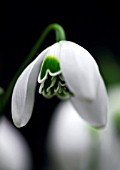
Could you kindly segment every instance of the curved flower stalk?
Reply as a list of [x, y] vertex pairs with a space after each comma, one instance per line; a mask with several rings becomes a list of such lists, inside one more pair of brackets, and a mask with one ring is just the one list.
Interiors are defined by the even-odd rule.
[[33, 108], [34, 102], [35, 93], [37, 82], [40, 83], [39, 93], [43, 95], [44, 97], [49, 98], [53, 97], [55, 95], [61, 99], [70, 99], [73, 105], [79, 114], [87, 121], [92, 125], [96, 127], [101, 127], [105, 126], [107, 117], [107, 109], [108, 105], [106, 89], [102, 78], [99, 71], [97, 64], [89, 52], [79, 45], [69, 41], [61, 41], [54, 44], [46, 49], [29, 65], [26, 68], [18, 79], [14, 88], [12, 98], [12, 116], [14, 123], [17, 127], [21, 127], [25, 125], [29, 120], [31, 116]]
[[[55, 111], [53, 118], [50, 124], [50, 127], [48, 133], [46, 146], [47, 150], [48, 158], [48, 166], [52, 168], [50, 169], [56, 170], [54, 169], [67, 170], [71, 170], [75, 169], [84, 170], [92, 170], [93, 166], [97, 167], [97, 156], [99, 148], [99, 142], [95, 139], [99, 139], [97, 132], [92, 129], [87, 125], [85, 121], [81, 119], [72, 105], [69, 101], [65, 102], [61, 102], [60, 104]], [[94, 163], [95, 165], [92, 164]]]
[[28, 147], [26, 143], [22, 137], [19, 133], [10, 123], [5, 117], [1, 117], [0, 122], [0, 170], [28, 170], [32, 169], [32, 161], [30, 152]]

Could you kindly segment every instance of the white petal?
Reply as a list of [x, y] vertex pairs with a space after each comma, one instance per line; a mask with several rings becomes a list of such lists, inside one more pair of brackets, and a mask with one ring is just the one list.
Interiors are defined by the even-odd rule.
[[2, 117], [0, 120], [0, 170], [30, 170], [32, 165], [32, 159], [30, 151], [28, 146], [26, 142], [17, 129], [15, 129], [5, 117]]
[[84, 169], [89, 169], [89, 163], [91, 156], [91, 146], [92, 141], [89, 132], [87, 124], [81, 119], [72, 105], [70, 101], [66, 101], [68, 102], [62, 102], [56, 109], [51, 122], [47, 139], [47, 149], [51, 163], [50, 166], [54, 166], [51, 168], [54, 170], [60, 169], [59, 168], [63, 170]]
[[96, 97], [98, 83], [99, 77], [100, 76], [99, 73], [98, 67], [95, 61], [88, 51], [86, 50], [82, 47], [72, 42], [66, 41], [62, 41], [60, 42], [61, 46], [60, 57], [60, 62], [62, 73], [69, 88], [75, 95], [83, 99], [86, 99], [90, 101], [94, 100]]
[[39, 71], [40, 71], [41, 63], [47, 52], [49, 48], [48, 48], [42, 52], [32, 63], [28, 65], [24, 71], [22, 73], [18, 79], [16, 83], [13, 91], [12, 100], [12, 116], [14, 123], [17, 127], [21, 127], [25, 125], [29, 120], [31, 116], [33, 108], [34, 103], [35, 91], [36, 88]]
[[107, 94], [102, 77], [99, 81], [97, 92], [97, 96], [95, 100], [93, 101], [81, 100], [81, 98], [76, 97], [72, 97], [71, 100], [74, 106], [78, 112], [81, 116], [82, 117], [92, 125], [99, 128], [105, 126], [107, 121], [108, 105], [108, 101]]
[[46, 56], [53, 56], [57, 58], [59, 61], [60, 49], [60, 42], [59, 44], [58, 42], [50, 46], [49, 50], [48, 51]]

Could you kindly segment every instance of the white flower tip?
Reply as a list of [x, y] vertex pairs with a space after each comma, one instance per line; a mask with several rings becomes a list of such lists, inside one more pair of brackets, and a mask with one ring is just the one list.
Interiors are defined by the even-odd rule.
[[107, 123], [107, 114], [108, 116], [107, 112], [109, 111], [107, 111], [104, 113], [105, 114], [100, 117], [99, 118], [98, 120], [94, 120], [94, 124], [92, 123], [91, 123], [93, 127], [97, 128], [98, 129], [102, 129], [106, 127]]
[[18, 128], [20, 128], [24, 126], [24, 125], [21, 124], [21, 122], [14, 120], [13, 121], [14, 125]]
[[107, 121], [103, 122], [102, 122], [95, 125], [92, 125], [93, 127], [98, 129], [102, 129], [106, 127]]
[[21, 123], [13, 121], [14, 125], [18, 128], [20, 128], [24, 126], [24, 125], [21, 124]]
[[85, 122], [87, 121], [89, 125], [96, 129], [104, 129], [106, 127], [107, 123], [107, 116], [104, 115], [104, 116], [100, 118], [100, 116], [98, 120], [93, 119], [93, 120], [86, 119], [88, 120], [85, 119], [87, 118], [82, 117]]
[[12, 118], [13, 120], [14, 125], [18, 128], [20, 128], [26, 125], [28, 123], [23, 122], [21, 119], [14, 115]]

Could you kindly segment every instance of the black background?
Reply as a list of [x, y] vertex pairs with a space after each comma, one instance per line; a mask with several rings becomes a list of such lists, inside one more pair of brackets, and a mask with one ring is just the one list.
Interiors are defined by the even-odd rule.
[[[13, 0], [9, 1], [1, 1], [0, 10], [0, 77], [0, 85], [6, 89], [13, 77], [18, 68], [22, 63], [32, 47], [46, 26], [52, 23], [57, 23], [61, 25], [64, 29], [66, 33], [66, 39], [77, 43], [85, 48], [98, 60], [97, 53], [97, 49], [109, 49], [114, 55], [116, 60], [120, 65], [120, 28], [119, 24], [120, 20], [119, 9], [117, 9], [118, 4], [112, 2], [106, 3], [107, 4], [97, 1], [96, 3], [91, 1], [70, 1], [47, 1], [45, 0], [37, 2], [38, 1], [16, 1]], [[30, 146], [33, 157], [33, 169], [37, 170], [44, 169], [46, 162], [46, 155], [45, 146], [46, 136], [52, 114], [53, 111], [59, 102], [59, 100], [55, 97], [49, 101], [45, 99], [37, 93], [38, 89], [37, 87], [36, 94], [36, 98], [33, 112], [32, 117], [27, 125], [19, 130], [24, 136]], [[55, 42], [54, 32], [51, 32], [45, 40], [41, 47], [39, 52]], [[9, 120], [12, 122], [11, 115], [11, 101], [9, 101], [5, 113]]]

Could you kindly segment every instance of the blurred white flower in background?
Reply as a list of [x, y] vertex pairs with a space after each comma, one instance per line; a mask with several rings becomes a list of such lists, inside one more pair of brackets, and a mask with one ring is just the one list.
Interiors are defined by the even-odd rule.
[[108, 123], [106, 127], [102, 132], [101, 130], [101, 137], [100, 141], [101, 145], [100, 154], [99, 166], [99, 170], [111, 170], [115, 169], [116, 170], [120, 170], [120, 84], [116, 84], [118, 85], [113, 85], [108, 88], [109, 101], [110, 105], [110, 113], [108, 119]]
[[[94, 149], [95, 148], [98, 148], [96, 140], [94, 141], [94, 148], [93, 147], [93, 141], [90, 135], [91, 134], [93, 138], [96, 138], [96, 134], [95, 134], [94, 130], [90, 129], [84, 120], [80, 118], [78, 114], [72, 105], [68, 100], [67, 102], [61, 103], [55, 112], [54, 117], [53, 117], [49, 131], [47, 142], [47, 147], [49, 163], [50, 163], [51, 169], [56, 170], [54, 169], [61, 170], [85, 170], [90, 169], [91, 164], [90, 159], [91, 161], [95, 158], [94, 156], [96, 156], [95, 153]], [[92, 152], [94, 155], [92, 157]]]
[[1, 116], [0, 123], [0, 170], [31, 170], [32, 166], [32, 159], [30, 151], [28, 146], [26, 142], [22, 136], [17, 129], [16, 130], [7, 119], [8, 118], [2, 117]]
[[108, 116], [108, 121], [107, 125], [104, 129], [100, 130], [93, 129], [89, 126], [79, 117], [77, 113], [73, 107], [69, 102], [61, 103], [57, 109], [56, 109], [51, 122], [46, 145], [48, 154], [48, 163], [52, 170], [94, 170], [114, 170], [112, 169], [119, 170], [120, 168], [120, 135], [117, 134], [117, 127], [115, 123], [115, 115], [120, 112], [120, 85], [114, 86], [109, 88], [108, 90], [110, 106], [110, 112]]

